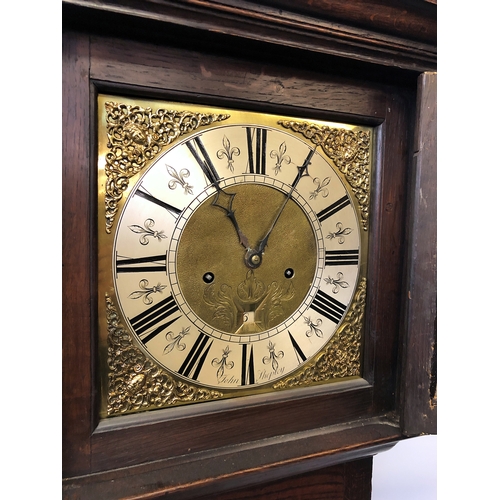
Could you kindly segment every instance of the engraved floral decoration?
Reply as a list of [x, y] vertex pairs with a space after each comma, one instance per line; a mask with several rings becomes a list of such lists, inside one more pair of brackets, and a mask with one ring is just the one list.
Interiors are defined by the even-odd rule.
[[185, 350], [186, 346], [182, 341], [185, 336], [189, 334], [190, 328], [189, 325], [187, 328], [183, 327], [180, 332], [175, 336], [171, 330], [165, 334], [165, 338], [167, 342], [167, 344], [164, 349], [163, 352], [164, 355], [169, 353], [176, 349], [179, 351]]
[[163, 285], [159, 283], [154, 286], [149, 286], [149, 281], [146, 279], [142, 279], [139, 283], [140, 290], [137, 290], [129, 294], [129, 298], [134, 299], [142, 299], [145, 305], [149, 305], [153, 303], [153, 298], [152, 300], [151, 295], [157, 293], [161, 293], [168, 285]]
[[317, 186], [315, 190], [311, 192], [309, 198], [310, 200], [315, 199], [316, 199], [319, 194], [321, 194], [323, 198], [327, 197], [329, 193], [328, 189], [326, 187], [330, 182], [331, 178], [329, 177], [326, 178], [322, 181], [318, 178], [317, 177], [313, 179], [313, 183]]
[[232, 172], [234, 172], [234, 161], [233, 156], [240, 156], [240, 149], [237, 147], [231, 147], [230, 140], [224, 135], [222, 142], [223, 146], [223, 149], [218, 150], [216, 154], [219, 159], [226, 157], [227, 161], [227, 168]]
[[169, 189], [174, 190], [179, 184], [184, 190], [184, 194], [193, 194], [193, 186], [189, 185], [185, 179], [190, 176], [189, 170], [184, 168], [179, 172], [173, 167], [166, 165], [167, 172], [172, 178], [168, 184]]
[[318, 318], [316, 322], [313, 322], [309, 317], [305, 317], [304, 320], [305, 322], [309, 328], [306, 332], [306, 337], [311, 337], [314, 333], [317, 337], [321, 338], [323, 337], [323, 333], [321, 329], [319, 328], [322, 324], [322, 319]]
[[324, 280], [327, 284], [332, 285], [333, 285], [333, 293], [336, 294], [339, 292], [340, 288], [345, 288], [349, 287], [349, 286], [348, 282], [344, 281], [343, 280], [343, 273], [338, 271], [337, 275], [337, 279], [331, 278], [329, 275], [326, 279], [325, 277]]
[[106, 177], [105, 200], [106, 233], [110, 233], [118, 210], [118, 205], [129, 185], [129, 180], [143, 170], [147, 163], [154, 159], [163, 149], [181, 136], [195, 130], [199, 127], [229, 118], [228, 114], [209, 114], [159, 109], [154, 111], [149, 107], [144, 108], [138, 105], [129, 105], [109, 101], [105, 103], [107, 135], [108, 140], [107, 145], [108, 151], [105, 156], [105, 171]]
[[329, 232], [329, 233], [326, 237], [326, 238], [331, 240], [336, 239], [339, 244], [343, 244], [345, 241], [345, 236], [349, 235], [352, 231], [352, 229], [350, 228], [344, 228], [342, 223], [341, 222], [337, 222], [336, 226], [338, 231], [334, 232]]
[[274, 169], [275, 175], [279, 175], [277, 174], [281, 171], [283, 161], [287, 165], [291, 163], [291, 159], [289, 155], [286, 155], [286, 143], [282, 142], [279, 147], [278, 151], [274, 150], [270, 151], [270, 157], [276, 160], [276, 163]]
[[317, 125], [305, 122], [282, 120], [277, 123], [285, 128], [301, 134], [314, 144], [320, 146], [325, 154], [331, 159], [350, 185], [360, 206], [363, 228], [366, 232], [368, 227], [370, 196], [370, 132], [362, 130], [350, 130]]
[[203, 297], [204, 301], [212, 308], [213, 314], [212, 319], [223, 331], [232, 331], [235, 327], [237, 319], [237, 310], [233, 299], [232, 288], [225, 284], [221, 285], [217, 291], [214, 284], [211, 284], [205, 289]]
[[366, 300], [366, 279], [362, 279], [354, 296], [353, 302], [345, 319], [325, 348], [310, 364], [293, 376], [278, 381], [273, 387], [277, 389], [284, 389], [301, 386], [305, 386], [330, 380], [361, 375], [361, 337]]
[[269, 352], [269, 356], [264, 356], [262, 360], [264, 364], [268, 364], [271, 363], [271, 366], [274, 372], [278, 371], [279, 365], [278, 360], [282, 359], [284, 356], [284, 352], [282, 351], [275, 352], [275, 344], [270, 341], [269, 340], [268, 348]]
[[[273, 282], [267, 286], [255, 277], [253, 270], [248, 270], [245, 279], [237, 287], [235, 292], [230, 285], [223, 284], [217, 289], [214, 283], [206, 287], [203, 298], [206, 304], [212, 308], [213, 312], [212, 320], [223, 330], [229, 332], [247, 333], [267, 330], [270, 324], [275, 324], [283, 315], [283, 303], [293, 298], [295, 290], [291, 281], [284, 284]], [[248, 312], [254, 312], [254, 320], [249, 324], [242, 324], [242, 320]]]
[[156, 240], [160, 241], [167, 238], [163, 230], [159, 231], [153, 229], [155, 222], [153, 219], [147, 218], [142, 226], [138, 225], [132, 225], [128, 228], [133, 232], [141, 235], [139, 239], [140, 244], [145, 246], [149, 244], [149, 238], [158, 239]]
[[205, 401], [221, 398], [223, 394], [218, 391], [196, 387], [183, 381], [177, 380], [172, 377], [155, 363], [144, 355], [140, 349], [134, 346], [131, 336], [123, 326], [120, 321], [117, 310], [110, 296], [106, 294], [105, 301], [108, 337], [107, 358], [108, 369], [107, 392], [108, 396], [107, 405], [107, 415], [111, 416], [164, 407], [175, 404]]
[[213, 367], [218, 367], [216, 375], [218, 380], [224, 376], [226, 369], [231, 370], [234, 366], [234, 361], [228, 361], [228, 357], [231, 352], [228, 345], [223, 351], [221, 359], [215, 358], [210, 362]]

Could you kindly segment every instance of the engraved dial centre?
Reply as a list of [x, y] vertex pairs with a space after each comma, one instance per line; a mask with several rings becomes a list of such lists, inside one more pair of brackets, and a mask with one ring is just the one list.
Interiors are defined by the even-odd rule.
[[[176, 269], [180, 288], [185, 300], [193, 312], [205, 323], [217, 330], [238, 335], [248, 335], [267, 330], [277, 326], [296, 311], [310, 291], [316, 272], [318, 247], [316, 237], [309, 218], [295, 200], [290, 200], [285, 207], [262, 255], [253, 254], [249, 257], [255, 268], [249, 268], [245, 263], [246, 251], [241, 245], [232, 223], [221, 209], [212, 203], [214, 194], [203, 201], [196, 209], [187, 222], [181, 235], [177, 251]], [[286, 193], [273, 187], [256, 183], [239, 183], [223, 188], [227, 193], [234, 194], [233, 209], [241, 229], [248, 238], [250, 248], [255, 248], [263, 237], [283, 203]], [[206, 277], [207, 273], [212, 277], [209, 281]]]

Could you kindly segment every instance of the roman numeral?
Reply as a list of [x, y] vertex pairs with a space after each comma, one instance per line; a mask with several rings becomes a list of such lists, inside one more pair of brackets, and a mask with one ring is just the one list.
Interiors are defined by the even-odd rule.
[[213, 340], [207, 345], [210, 339], [211, 338], [201, 332], [183, 363], [178, 372], [184, 376], [196, 380], [202, 368], [213, 342]]
[[326, 251], [326, 256], [325, 263], [327, 266], [348, 265], [358, 265], [359, 257], [359, 250], [340, 250]]
[[[166, 272], [166, 254], [158, 255], [136, 258], [123, 258], [117, 257], [116, 266], [116, 273], [127, 273], [162, 272]], [[151, 265], [142, 265], [140, 264], [153, 264]]]
[[[143, 343], [147, 343], [178, 319], [181, 316], [172, 317], [179, 309], [173, 297], [169, 296], [133, 318], [129, 320], [132, 327]], [[163, 320], [168, 320], [166, 323], [160, 324]], [[152, 328], [156, 328], [155, 329], [151, 331]]]
[[255, 383], [255, 373], [254, 366], [253, 349], [252, 345], [242, 344], [242, 362], [241, 381], [241, 385], [251, 385]]
[[[219, 188], [218, 183], [221, 180], [200, 138], [196, 137], [191, 141], [185, 143], [187, 147], [199, 165], [207, 178], [210, 184], [215, 184], [216, 187]], [[198, 149], [203, 157], [202, 159], [198, 153]]]
[[290, 339], [291, 342], [297, 357], [298, 362], [299, 364], [302, 362], [306, 361], [307, 358], [290, 332], [291, 331], [288, 331]]
[[[259, 174], [266, 175], [266, 157], [267, 135], [267, 129], [261, 128], [256, 128], [246, 127], [249, 162], [249, 172], [253, 174]], [[255, 131], [255, 147], [253, 143], [252, 132]]]
[[337, 300], [323, 292], [322, 290], [318, 290], [316, 296], [309, 307], [325, 317], [329, 319], [337, 325], [346, 310], [346, 306]]
[[341, 198], [317, 214], [318, 219], [322, 222], [331, 216], [350, 204], [349, 198], [346, 194], [345, 196]]
[[134, 194], [138, 196], [165, 209], [171, 213], [176, 218], [182, 211], [182, 209], [177, 208], [161, 200], [142, 190], [138, 189]]

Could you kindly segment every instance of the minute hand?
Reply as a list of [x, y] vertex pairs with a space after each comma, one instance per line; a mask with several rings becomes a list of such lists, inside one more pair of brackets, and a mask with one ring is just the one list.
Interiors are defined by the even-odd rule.
[[311, 150], [305, 160], [302, 166], [298, 167], [298, 173], [292, 184], [291, 188], [272, 223], [268, 231], [264, 237], [259, 243], [256, 253], [261, 255], [267, 245], [269, 237], [272, 232], [288, 201], [291, 197], [297, 185], [303, 176], [308, 175], [308, 167], [310, 163], [315, 150]]

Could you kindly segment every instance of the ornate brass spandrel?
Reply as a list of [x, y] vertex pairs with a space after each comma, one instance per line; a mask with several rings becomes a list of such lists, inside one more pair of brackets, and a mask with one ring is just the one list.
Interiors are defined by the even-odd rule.
[[108, 386], [107, 415], [111, 416], [166, 407], [176, 404], [201, 402], [220, 398], [224, 395], [218, 391], [199, 388], [174, 378], [145, 356], [140, 349], [135, 346], [129, 333], [122, 325], [116, 308], [110, 296], [106, 293], [106, 314], [108, 334], [107, 342]]
[[359, 284], [350, 309], [344, 321], [322, 353], [305, 367], [293, 376], [284, 379], [274, 384], [273, 389], [283, 389], [308, 386], [316, 383], [354, 376], [360, 376], [361, 368], [361, 363], [360, 359], [363, 322], [366, 300], [366, 279], [362, 279]]
[[142, 171], [146, 164], [155, 158], [163, 149], [181, 136], [195, 131], [198, 127], [209, 125], [216, 122], [225, 120], [231, 116], [227, 114], [215, 114], [159, 109], [155, 112], [149, 107], [145, 108], [137, 105], [128, 105], [109, 101], [105, 103], [107, 135], [108, 141], [105, 168], [106, 177], [105, 200], [106, 233], [110, 233], [118, 209], [118, 205], [132, 177]]
[[318, 125], [307, 122], [280, 120], [278, 123], [285, 128], [301, 134], [314, 144], [320, 146], [325, 154], [332, 160], [350, 185], [359, 204], [363, 229], [368, 230], [370, 194], [370, 132], [363, 130], [351, 130]]

